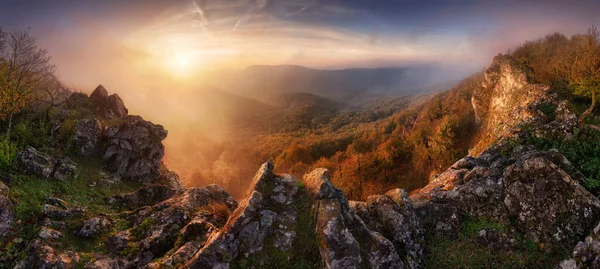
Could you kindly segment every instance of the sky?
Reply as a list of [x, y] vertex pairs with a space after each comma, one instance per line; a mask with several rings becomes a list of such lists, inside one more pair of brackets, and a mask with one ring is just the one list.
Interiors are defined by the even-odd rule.
[[[224, 121], [213, 113], [199, 113], [208, 101], [189, 98], [202, 89], [203, 79], [221, 69], [240, 69], [253, 65], [299, 65], [323, 69], [338, 69], [356, 67], [400, 67], [426, 64], [440, 67], [437, 78], [462, 77], [488, 66], [496, 54], [506, 52], [522, 43], [557, 31], [569, 35], [585, 32], [592, 24], [600, 25], [600, 0], [543, 1], [481, 0], [462, 1], [404, 0], [0, 0], [0, 28], [5, 31], [28, 30], [37, 40], [37, 44], [52, 56], [60, 81], [75, 90], [90, 93], [101, 83], [111, 93], [118, 93], [128, 107], [130, 114], [141, 115], [147, 120], [164, 125], [170, 132], [165, 144], [167, 149], [165, 162], [170, 165], [169, 156], [180, 154], [172, 150], [178, 142], [200, 141], [210, 146], [229, 130]], [[186, 170], [176, 171], [184, 176]]]
[[[494, 55], [505, 52], [525, 41], [556, 31], [571, 34], [585, 31], [592, 24], [600, 24], [600, 1], [474, 1], [339, 0], [98, 0], [0, 0], [0, 26], [5, 30], [18, 30], [29, 29], [41, 47], [47, 49], [52, 56], [59, 76], [66, 84], [84, 92], [90, 92], [100, 83], [126, 97], [142, 101], [157, 91], [167, 92], [177, 85], [192, 81], [205, 70], [241, 68], [256, 64], [267, 65], [293, 64], [326, 69], [353, 67], [405, 66], [417, 63], [437, 63], [452, 67], [448, 70], [476, 71], [489, 64]], [[135, 87], [145, 89], [132, 91]]]

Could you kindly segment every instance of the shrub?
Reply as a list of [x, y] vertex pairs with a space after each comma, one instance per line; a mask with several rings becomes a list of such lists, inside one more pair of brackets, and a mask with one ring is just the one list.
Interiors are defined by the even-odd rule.
[[9, 170], [13, 168], [15, 159], [16, 158], [17, 146], [9, 140], [4, 139], [0, 139], [0, 172], [8, 172]]

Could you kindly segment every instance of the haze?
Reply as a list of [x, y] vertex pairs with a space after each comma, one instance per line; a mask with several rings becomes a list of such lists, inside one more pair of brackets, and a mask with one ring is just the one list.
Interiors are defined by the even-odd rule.
[[[124, 99], [132, 114], [139, 114], [150, 120], [164, 125], [171, 132], [167, 143], [167, 164], [180, 171], [197, 161], [193, 155], [188, 157], [189, 164], [174, 163], [172, 156], [179, 154], [180, 142], [193, 140], [203, 145], [222, 140], [226, 134], [230, 134], [232, 111], [215, 110], [214, 103], [220, 102], [213, 92], [213, 87], [264, 102], [275, 92], [262, 93], [260, 89], [246, 89], [238, 79], [246, 75], [235, 72], [256, 65], [295, 65], [328, 70], [352, 68], [410, 67], [425, 68], [426, 72], [406, 73], [405, 78], [419, 75], [417, 84], [410, 84], [386, 85], [388, 94], [403, 88], [402, 94], [422, 94], [446, 89], [443, 83], [455, 81], [486, 66], [495, 54], [508, 51], [524, 40], [533, 39], [555, 31], [570, 35], [599, 22], [599, 1], [475, 1], [448, 1], [338, 0], [227, 0], [165, 1], [159, 0], [109, 1], [78, 1], [74, 0], [34, 1], [2, 0], [0, 4], [0, 24], [11, 30], [30, 28], [40, 46], [51, 52], [61, 80], [78, 91], [90, 92], [101, 83], [111, 92], [116, 92]], [[292, 78], [276, 85], [297, 84]], [[288, 72], [305, 72], [297, 69]], [[235, 104], [230, 110], [238, 109]]]

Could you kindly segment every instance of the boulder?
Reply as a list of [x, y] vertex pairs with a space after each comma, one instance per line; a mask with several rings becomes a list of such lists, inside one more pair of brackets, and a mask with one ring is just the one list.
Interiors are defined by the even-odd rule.
[[99, 216], [101, 217], [96, 217], [86, 220], [82, 225], [81, 229], [75, 233], [77, 236], [86, 237], [95, 237], [107, 231], [110, 227], [110, 220], [105, 217]]
[[103, 107], [100, 112], [103, 117], [107, 119], [118, 119], [124, 117], [128, 115], [128, 109], [126, 108], [124, 103], [118, 94], [113, 94], [108, 97]]
[[574, 248], [572, 253], [570, 257], [560, 262], [556, 269], [572, 269], [595, 268], [600, 268], [600, 223], [592, 231], [590, 235], [585, 238], [585, 240], [578, 242]]
[[25, 173], [35, 175], [45, 179], [49, 179], [54, 171], [55, 161], [52, 157], [42, 153], [31, 147], [29, 147], [24, 150], [17, 153], [17, 159], [18, 163], [21, 168]]
[[68, 158], [57, 158], [50, 156], [38, 151], [35, 148], [29, 147], [17, 153], [17, 158], [18, 166], [22, 169], [24, 173], [34, 175], [44, 179], [66, 180], [76, 177], [77, 173], [77, 164]]
[[105, 119], [113, 120], [114, 119], [119, 119], [124, 117], [128, 115], [128, 110], [119, 95], [115, 94], [109, 96], [107, 90], [101, 85], [99, 85], [90, 96], [90, 100], [92, 105], [96, 112], [96, 114]]
[[104, 128], [104, 125], [99, 120], [95, 119], [84, 119], [79, 121], [76, 127], [75, 126], [74, 134], [70, 142], [69, 147], [77, 154], [81, 156], [88, 156], [93, 154], [97, 152]]
[[31, 268], [43, 268], [47, 269], [56, 268], [74, 268], [76, 264], [81, 260], [78, 254], [72, 251], [63, 251], [55, 249], [52, 245], [55, 240], [63, 236], [60, 232], [48, 227], [42, 227], [39, 231], [36, 238], [31, 241], [27, 247], [27, 251], [22, 260], [18, 262], [14, 268], [22, 269]]
[[518, 229], [531, 239], [537, 242], [543, 242], [572, 243], [573, 238], [580, 238], [586, 235], [600, 215], [600, 201], [574, 180], [563, 170], [549, 159], [542, 156], [526, 155], [505, 169], [503, 177], [504, 179], [505, 195], [503, 203], [507, 209], [509, 218], [513, 220]]
[[[482, 218], [514, 227], [527, 238], [549, 247], [573, 244], [577, 239], [586, 235], [600, 216], [600, 201], [579, 184], [583, 181], [583, 176], [557, 150], [539, 151], [530, 146], [510, 146], [510, 143], [499, 143], [485, 151], [476, 159], [477, 166], [451, 180], [429, 183], [435, 185], [436, 192], [429, 186], [411, 196], [421, 203], [432, 203], [426, 207], [438, 207], [442, 205], [456, 208], [459, 214], [472, 218]], [[455, 169], [451, 168], [440, 176], [446, 173], [455, 173]]]
[[90, 101], [94, 107], [98, 107], [103, 106], [105, 102], [108, 97], [108, 92], [103, 85], [100, 85], [96, 87], [96, 88], [89, 97]]
[[137, 180], [149, 185], [159, 177], [161, 160], [164, 155], [164, 147], [161, 141], [165, 139], [168, 133], [163, 127], [144, 120], [138, 116], [127, 116], [122, 123], [111, 127], [106, 130], [103, 137], [107, 142], [107, 146], [103, 153], [102, 158], [107, 165], [106, 169], [110, 173], [124, 179]]
[[9, 197], [9, 193], [10, 189], [4, 184], [0, 181], [0, 237], [4, 237], [10, 232], [15, 220], [15, 215], [13, 209], [13, 203]]
[[127, 260], [128, 268], [148, 267], [150, 263], [164, 265], [169, 264], [174, 267], [178, 268], [185, 263], [206, 243], [210, 236], [225, 224], [230, 214], [237, 206], [237, 202], [221, 188], [215, 185], [210, 185], [202, 188], [191, 188], [171, 198], [152, 206], [143, 207], [131, 213], [128, 218], [134, 222], [133, 228], [119, 232], [109, 237], [106, 243], [108, 249], [112, 256], [123, 255], [119, 258]]

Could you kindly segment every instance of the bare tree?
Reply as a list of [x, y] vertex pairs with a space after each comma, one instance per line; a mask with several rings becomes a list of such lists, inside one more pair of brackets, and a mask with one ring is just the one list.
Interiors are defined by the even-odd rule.
[[592, 26], [586, 35], [579, 36], [575, 36], [572, 41], [575, 45], [573, 50], [556, 60], [555, 69], [557, 73], [567, 78], [569, 84], [573, 89], [575, 94], [585, 96], [591, 96], [591, 106], [579, 117], [578, 122], [582, 128], [586, 127], [598, 130], [600, 130], [600, 126], [585, 124], [585, 120], [593, 111], [597, 102], [596, 99], [600, 89], [600, 44], [598, 40], [599, 33], [596, 27]]
[[2, 60], [0, 63], [0, 119], [8, 120], [8, 126], [5, 138], [9, 139], [14, 114], [20, 110], [35, 99], [36, 90], [49, 78], [53, 75], [55, 67], [51, 62], [51, 58], [46, 50], [38, 48], [33, 37], [29, 36], [29, 30], [9, 32], [5, 36], [4, 47], [0, 52], [0, 57]]

